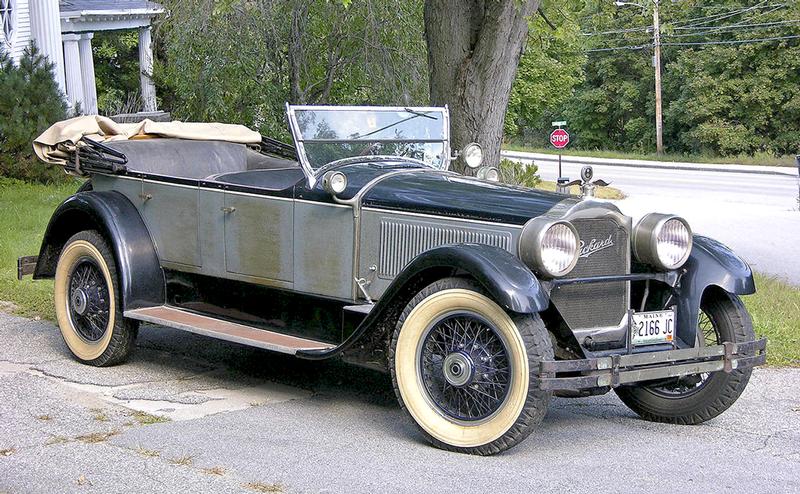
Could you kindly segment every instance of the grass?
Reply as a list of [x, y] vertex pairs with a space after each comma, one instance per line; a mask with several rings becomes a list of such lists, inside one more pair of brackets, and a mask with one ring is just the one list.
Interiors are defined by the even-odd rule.
[[151, 424], [170, 422], [169, 418], [163, 416], [155, 415], [140, 411], [136, 411], [132, 413], [132, 417], [141, 425], [153, 425]]
[[48, 445], [62, 444], [65, 443], [70, 442], [70, 438], [60, 435], [53, 435], [47, 440], [45, 444]]
[[136, 449], [136, 451], [139, 455], [147, 457], [160, 457], [160, 452], [156, 450], [147, 449], [139, 445]]
[[758, 166], [783, 166], [792, 167], [796, 166], [794, 156], [790, 155], [778, 157], [765, 153], [757, 153], [753, 156], [747, 155], [741, 155], [726, 157], [703, 155], [668, 154], [660, 155], [653, 153], [631, 153], [616, 151], [571, 149], [561, 151], [551, 148], [544, 148], [514, 144], [504, 144], [503, 150], [541, 153], [556, 155], [560, 153], [565, 156], [576, 156], [617, 159], [631, 159], [676, 162], [708, 163], [715, 164], [738, 164]]
[[107, 415], [102, 409], [94, 408], [90, 410], [93, 414], [93, 418], [95, 421], [102, 422], [108, 422], [109, 420], [108, 416]]
[[179, 457], [168, 459], [171, 464], [183, 466], [191, 466], [193, 462], [193, 456], [188, 455], [184, 455]]
[[[597, 187], [595, 191], [595, 197], [599, 199], [612, 199], [616, 200], [625, 198], [627, 196], [621, 191], [613, 187], [607, 186], [605, 187]], [[542, 180], [535, 188], [548, 191], [556, 191], [556, 183], [551, 181], [546, 181]], [[580, 186], [575, 185], [570, 187], [570, 193], [574, 195], [580, 195]]]
[[0, 237], [0, 300], [12, 302], [17, 306], [15, 312], [20, 315], [54, 320], [55, 316], [52, 300], [52, 281], [34, 281], [28, 276], [21, 282], [16, 279], [16, 263], [18, 257], [26, 255], [37, 255], [47, 223], [58, 204], [78, 189], [79, 183], [73, 180], [66, 184], [49, 186], [36, 184], [30, 184], [0, 177]]
[[282, 484], [272, 483], [274, 484], [268, 484], [260, 482], [250, 482], [242, 485], [245, 488], [256, 492], [263, 493], [280, 493], [284, 492]]
[[215, 467], [205, 468], [201, 470], [208, 475], [220, 476], [224, 476], [226, 472], [226, 469], [222, 467], [216, 466]]
[[[37, 253], [47, 223], [55, 207], [66, 197], [77, 189], [78, 184], [52, 186], [36, 185], [0, 178], [0, 282], [0, 301], [9, 301], [17, 306], [16, 313], [30, 317], [38, 316], [51, 320], [55, 319], [52, 301], [52, 283], [48, 281], [32, 282], [29, 277], [19, 283], [16, 278], [16, 260], [19, 256]], [[751, 313], [757, 334], [769, 337], [768, 364], [775, 366], [800, 366], [800, 287], [795, 287], [774, 278], [757, 275], [758, 292], [752, 296], [745, 297], [744, 301]], [[141, 425], [169, 422], [168, 418], [136, 411], [132, 416]], [[598, 197], [603, 197], [605, 193], [601, 190]]]
[[760, 336], [768, 337], [767, 364], [774, 366], [800, 366], [800, 288], [792, 286], [776, 278], [757, 274], [756, 279], [757, 294], [744, 297], [743, 299], [751, 315], [756, 332]]
[[113, 430], [106, 432], [96, 432], [78, 436], [75, 437], [76, 440], [86, 443], [90, 444], [101, 443], [106, 441], [112, 437], [119, 434], [121, 432], [117, 430]]

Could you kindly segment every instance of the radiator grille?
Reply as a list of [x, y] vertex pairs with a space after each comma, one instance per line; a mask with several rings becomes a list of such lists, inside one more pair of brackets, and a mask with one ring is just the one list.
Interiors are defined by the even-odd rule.
[[[610, 326], [616, 326], [628, 309], [628, 282], [612, 282], [580, 285], [565, 285], [552, 293], [551, 299], [571, 329]], [[627, 274], [630, 254], [628, 231], [611, 218], [598, 218], [596, 219], [580, 219], [572, 221], [578, 231], [582, 244], [582, 255], [574, 269], [566, 278], [621, 274]], [[614, 245], [593, 251], [591, 241], [595, 240], [594, 247], [602, 247], [610, 237]]]
[[432, 225], [428, 223], [394, 220], [382, 220], [380, 224], [380, 247], [378, 276], [382, 278], [392, 278], [399, 274], [406, 265], [418, 255], [437, 246], [455, 243], [475, 243], [489, 245], [506, 250], [510, 250], [512, 238], [511, 233], [471, 228], [464, 228], [440, 225]]

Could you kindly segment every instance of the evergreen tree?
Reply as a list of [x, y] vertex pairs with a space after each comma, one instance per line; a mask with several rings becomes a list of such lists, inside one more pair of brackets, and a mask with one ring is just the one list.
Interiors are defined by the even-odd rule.
[[67, 108], [63, 96], [55, 82], [53, 66], [38, 50], [33, 42], [24, 51], [18, 65], [14, 63], [8, 53], [0, 52], [0, 175], [27, 180], [43, 181], [48, 182], [57, 180], [65, 175], [60, 168], [39, 162], [35, 156], [32, 146], [33, 139], [52, 124], [66, 117]]

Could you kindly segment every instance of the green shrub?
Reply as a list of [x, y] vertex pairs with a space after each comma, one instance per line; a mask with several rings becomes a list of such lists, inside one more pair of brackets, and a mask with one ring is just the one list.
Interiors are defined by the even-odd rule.
[[24, 180], [48, 183], [64, 180], [65, 174], [60, 167], [44, 164], [37, 159], [33, 151], [32, 144], [33, 139], [54, 123], [65, 118], [67, 109], [65, 101], [54, 79], [53, 66], [31, 43], [16, 66], [7, 53], [0, 51], [0, 175]]
[[499, 166], [500, 171], [501, 181], [508, 184], [522, 186], [532, 188], [536, 187], [542, 181], [538, 174], [538, 166], [532, 163], [526, 164], [521, 163], [507, 159], [502, 159]]

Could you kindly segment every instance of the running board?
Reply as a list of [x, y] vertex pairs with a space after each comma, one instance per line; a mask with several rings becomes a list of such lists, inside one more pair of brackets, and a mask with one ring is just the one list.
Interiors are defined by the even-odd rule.
[[168, 306], [158, 306], [125, 311], [123, 315], [127, 318], [143, 321], [250, 346], [293, 355], [300, 351], [324, 351], [333, 349], [335, 345], [274, 332], [245, 325], [230, 322]]

